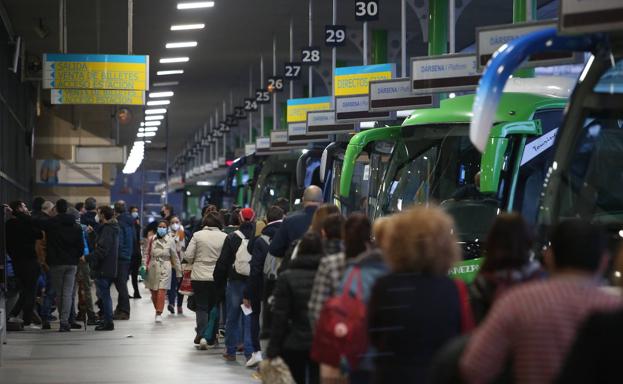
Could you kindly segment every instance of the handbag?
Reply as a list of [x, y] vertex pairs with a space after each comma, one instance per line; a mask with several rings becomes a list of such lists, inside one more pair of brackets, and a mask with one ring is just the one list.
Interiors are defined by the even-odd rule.
[[275, 358], [264, 360], [260, 363], [259, 371], [262, 383], [269, 384], [296, 384], [289, 368], [280, 356]]
[[191, 311], [196, 312], [197, 307], [196, 302], [194, 295], [192, 295], [188, 297], [187, 304], [187, 308]]
[[191, 276], [192, 270], [183, 270], [183, 274], [180, 286], [178, 290], [178, 293], [184, 295], [189, 296], [193, 295], [193, 291], [191, 283]]

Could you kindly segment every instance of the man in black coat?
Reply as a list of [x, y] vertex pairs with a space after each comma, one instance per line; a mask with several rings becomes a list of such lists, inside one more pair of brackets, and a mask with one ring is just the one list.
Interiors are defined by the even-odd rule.
[[67, 332], [71, 330], [70, 319], [70, 314], [73, 301], [74, 288], [78, 262], [83, 255], [84, 247], [82, 228], [77, 222], [79, 216], [74, 208], [75, 216], [68, 212], [68, 202], [63, 199], [59, 199], [56, 204], [57, 215], [51, 219], [46, 229], [47, 249], [46, 261], [50, 268], [50, 276], [52, 280], [52, 285], [56, 294], [56, 299], [60, 317], [60, 332]]
[[[242, 313], [241, 307], [243, 300], [243, 291], [250, 272], [250, 266], [248, 262], [252, 258], [247, 249], [248, 242], [253, 236], [255, 231], [253, 222], [255, 217], [254, 211], [250, 208], [244, 208], [239, 213], [241, 224], [237, 230], [227, 235], [214, 271], [213, 276], [217, 292], [222, 292], [225, 288], [227, 318], [226, 323], [226, 353], [222, 356], [228, 361], [235, 361], [240, 332], [239, 326]], [[244, 316], [243, 321], [245, 340], [245, 356], [249, 359], [253, 353], [253, 349], [250, 336], [250, 322], [248, 316]], [[243, 258], [247, 258], [246, 271], [242, 268], [244, 263], [237, 262], [238, 258]]]
[[97, 331], [105, 331], [114, 330], [112, 303], [112, 299], [110, 293], [110, 288], [117, 275], [120, 228], [115, 218], [112, 208], [105, 206], [101, 206], [98, 211], [100, 225], [96, 231], [96, 237], [94, 249], [86, 258], [92, 266], [92, 273], [94, 277], [99, 297], [102, 302], [103, 320], [95, 329]]
[[264, 318], [264, 329], [270, 329], [270, 310], [261, 311], [262, 301], [264, 301], [265, 308], [268, 308], [268, 298], [271, 295], [276, 283], [276, 274], [269, 276], [265, 276], [264, 271], [265, 263], [268, 253], [269, 245], [282, 224], [284, 213], [282, 209], [277, 206], [273, 206], [268, 209], [266, 217], [268, 224], [263, 229], [260, 236], [256, 238], [253, 244], [250, 274], [243, 293], [243, 302], [245, 306], [252, 309], [250, 317], [250, 329], [254, 352], [252, 357], [247, 363], [247, 367], [251, 367], [259, 363], [262, 359], [260, 341], [260, 313], [262, 313]]
[[40, 271], [40, 266], [37, 260], [35, 249], [35, 242], [43, 237], [42, 233], [39, 229], [33, 222], [25, 203], [22, 201], [14, 201], [9, 204], [14, 216], [6, 222], [6, 249], [12, 260], [16, 276], [20, 284], [20, 295], [18, 301], [9, 314], [9, 322], [22, 322], [17, 318], [19, 313], [23, 312], [22, 320], [25, 327], [38, 329], [38, 327], [31, 325], [33, 317], [33, 311], [35, 302], [36, 286]]
[[81, 215], [81, 224], [84, 225], [89, 226], [94, 230], [98, 229], [100, 223], [98, 223], [96, 205], [97, 203], [95, 198], [90, 197], [85, 200], [84, 209], [87, 211]]
[[306, 188], [303, 195], [303, 210], [294, 213], [286, 218], [283, 222], [283, 224], [275, 236], [269, 247], [269, 252], [276, 257], [284, 257], [286, 252], [293, 242], [300, 239], [308, 229], [310, 225], [314, 214], [316, 210], [323, 202], [323, 191], [318, 187], [313, 185]]

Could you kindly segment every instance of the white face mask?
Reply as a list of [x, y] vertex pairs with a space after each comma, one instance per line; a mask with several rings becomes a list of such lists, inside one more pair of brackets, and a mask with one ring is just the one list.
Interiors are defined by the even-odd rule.
[[95, 218], [95, 222], [98, 223], [100, 222], [100, 218], [99, 215], [96, 214]]
[[176, 232], [180, 229], [180, 224], [178, 223], [174, 223], [172, 224], [171, 225], [171, 229]]

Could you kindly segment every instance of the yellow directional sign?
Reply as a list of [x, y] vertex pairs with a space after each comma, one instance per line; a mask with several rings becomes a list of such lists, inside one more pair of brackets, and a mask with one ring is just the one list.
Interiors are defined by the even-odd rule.
[[43, 54], [43, 88], [48, 89], [107, 89], [144, 91], [149, 89], [149, 56], [119, 55], [94, 55], [72, 54]]
[[369, 81], [389, 80], [395, 77], [395, 64], [377, 64], [375, 65], [349, 67], [342, 67], [336, 68], [334, 76], [334, 92], [336, 96], [367, 95], [369, 92]]
[[102, 90], [60, 89], [54, 89], [50, 91], [52, 104], [90, 104], [113, 105], [144, 105], [145, 101], [145, 91]]
[[328, 95], [323, 97], [289, 99], [287, 102], [287, 123], [303, 122], [307, 122], [307, 112], [311, 111], [324, 110], [330, 109], [332, 100]]

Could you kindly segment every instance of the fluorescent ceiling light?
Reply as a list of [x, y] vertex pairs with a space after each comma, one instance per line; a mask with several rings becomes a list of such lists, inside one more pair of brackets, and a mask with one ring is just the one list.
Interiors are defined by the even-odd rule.
[[170, 100], [155, 100], [151, 101], [149, 101], [145, 104], [148, 106], [151, 106], [166, 105], [170, 104]]
[[214, 1], [202, 1], [198, 2], [188, 2], [178, 3], [177, 5], [177, 9], [179, 10], [192, 9], [205, 8], [209, 8], [214, 7], [215, 3]]
[[139, 132], [138, 134], [137, 132], [137, 137], [154, 137], [156, 136], [156, 132]]
[[166, 43], [165, 47], [168, 49], [182, 48], [195, 47], [197, 46], [197, 42], [195, 41], [190, 41], [188, 42], [180, 42], [170, 43]]
[[167, 109], [163, 108], [159, 108], [155, 109], [149, 109], [145, 110], [145, 114], [148, 115], [159, 114], [163, 114], [167, 112]]
[[146, 127], [144, 128], [140, 128], [139, 127], [138, 132], [156, 132], [158, 131], [158, 127]]
[[155, 87], [171, 86], [175, 86], [179, 84], [179, 82], [177, 81], [171, 81], [167, 82], [156, 82], [151, 85]]
[[182, 70], [167, 70], [163, 71], [157, 71], [157, 75], [160, 76], [167, 75], [182, 74], [185, 72]]
[[146, 122], [145, 122], [144, 126], [148, 127], [159, 126], [161, 125], [161, 121], [148, 121]]
[[162, 58], [158, 61], [161, 63], [178, 63], [187, 62], [189, 61], [189, 57], [174, 57], [170, 58]]
[[149, 116], [145, 116], [145, 121], [156, 120], [162, 120], [164, 119], [164, 115], [147, 115]]
[[170, 91], [167, 91], [163, 92], [153, 92], [149, 93], [149, 97], [152, 98], [157, 98], [170, 97], [174, 95], [174, 92]]
[[173, 31], [188, 30], [203, 29], [206, 25], [201, 23], [202, 24], [188, 24], [176, 25], [172, 25], [170, 29]]

